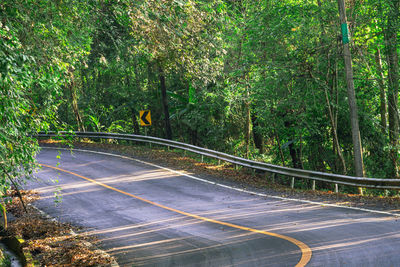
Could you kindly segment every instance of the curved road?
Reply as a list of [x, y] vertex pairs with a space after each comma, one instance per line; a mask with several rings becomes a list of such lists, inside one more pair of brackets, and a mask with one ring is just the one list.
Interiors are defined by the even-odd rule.
[[[400, 261], [400, 222], [393, 216], [342, 208], [328, 207], [302, 202], [265, 197], [236, 190], [212, 183], [212, 179], [205, 181], [142, 161], [105, 153], [74, 150], [73, 154], [66, 150], [49, 149], [44, 148], [37, 158], [44, 168], [37, 174], [39, 182], [30, 182], [26, 187], [40, 191], [42, 198], [34, 205], [60, 220], [84, 227], [85, 231], [98, 237], [102, 249], [115, 257], [121, 266], [196, 266], [373, 266], [398, 266]], [[54, 203], [54, 193], [58, 187], [62, 188], [62, 202], [56, 207]]]

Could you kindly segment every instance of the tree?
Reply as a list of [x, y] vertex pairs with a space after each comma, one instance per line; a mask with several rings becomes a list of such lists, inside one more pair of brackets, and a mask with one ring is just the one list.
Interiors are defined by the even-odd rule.
[[[358, 110], [356, 101], [354, 84], [353, 77], [352, 59], [349, 44], [349, 35], [346, 14], [345, 5], [344, 0], [338, 0], [338, 3], [342, 33], [343, 55], [345, 63], [346, 79], [347, 86], [348, 100], [350, 112], [350, 117], [354, 155], [354, 159], [355, 173], [357, 177], [364, 177], [364, 171], [361, 140], [359, 127], [358, 116]], [[362, 188], [359, 188], [359, 192], [362, 194], [363, 193]]]
[[[183, 141], [227, 152], [284, 165], [321, 171], [362, 175], [363, 160], [367, 176], [397, 177], [398, 153], [398, 88], [399, 84], [398, 55], [398, 1], [348, 2], [348, 23], [343, 2], [283, 0], [257, 1], [206, 0], [84, 1], [4, 1], [0, 4], [2, 37], [2, 86], [7, 89], [2, 92], [4, 114], [17, 114], [2, 116], [2, 146], [6, 148], [4, 159], [19, 153], [12, 153], [18, 145], [26, 146], [35, 140], [25, 139], [21, 145], [17, 142], [32, 126], [42, 129], [52, 127], [50, 121], [58, 120], [71, 129], [141, 133], [138, 123], [138, 110], [151, 108], [153, 125], [149, 130], [149, 134]], [[338, 4], [340, 8], [344, 33], [343, 50], [338, 37]], [[6, 129], [14, 123], [19, 135], [8, 136]], [[347, 44], [347, 30], [353, 33]], [[361, 153], [361, 139], [365, 153]]]
[[212, 34], [218, 31], [217, 24], [211, 24], [215, 21], [212, 16], [214, 11], [211, 7], [219, 5], [218, 1], [211, 3], [190, 0], [186, 1], [160, 1], [148, 0], [140, 3], [127, 3], [127, 9], [133, 36], [138, 41], [136, 48], [148, 55], [151, 63], [155, 68], [158, 74], [162, 98], [162, 104], [164, 112], [165, 129], [166, 137], [170, 139], [172, 135], [171, 125], [169, 115], [166, 81], [167, 75], [176, 72], [180, 72], [183, 80], [186, 80], [193, 84], [193, 80], [201, 80], [206, 83], [213, 77], [209, 73], [215, 73], [217, 68], [221, 67], [221, 63], [212, 59], [212, 53], [216, 53], [215, 44], [219, 40], [212, 37]]
[[398, 45], [397, 41], [398, 37], [399, 19], [399, 14], [400, 2], [397, 0], [388, 1], [387, 27], [386, 25], [385, 34], [386, 52], [388, 67], [388, 102], [389, 124], [390, 154], [390, 158], [392, 162], [392, 166], [391, 177], [398, 177], [398, 156], [399, 134], [399, 124], [398, 103], [399, 81], [399, 70]]
[[70, 84], [68, 73], [68, 68], [74, 68], [85, 55], [85, 45], [91, 41], [86, 39], [88, 30], [86, 23], [87, 7], [84, 3], [77, 5], [68, 2], [28, 1], [3, 1], [0, 5], [0, 162], [0, 190], [3, 195], [11, 186], [16, 188], [32, 175], [37, 166], [35, 157], [39, 149], [37, 140], [30, 136], [42, 130], [48, 130], [52, 125], [57, 124], [56, 117], [59, 100], [62, 94], [62, 86]]

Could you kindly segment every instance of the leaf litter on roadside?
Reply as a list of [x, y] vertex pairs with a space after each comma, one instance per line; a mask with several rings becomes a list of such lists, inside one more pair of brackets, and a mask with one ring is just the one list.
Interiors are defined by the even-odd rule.
[[[65, 223], [61, 223], [47, 218], [36, 209], [28, 205], [28, 213], [25, 213], [19, 199], [14, 192], [10, 192], [9, 196], [13, 199], [7, 206], [7, 210], [13, 214], [15, 218], [10, 224], [5, 234], [11, 236], [17, 236], [24, 239], [23, 250], [31, 253], [34, 259], [40, 263], [40, 266], [110, 266], [113, 260], [113, 258], [97, 249], [89, 244], [98, 241], [94, 238], [80, 234], [76, 235], [72, 234], [71, 230], [78, 231], [75, 227]], [[33, 191], [21, 191], [25, 205], [39, 199], [39, 195]]]

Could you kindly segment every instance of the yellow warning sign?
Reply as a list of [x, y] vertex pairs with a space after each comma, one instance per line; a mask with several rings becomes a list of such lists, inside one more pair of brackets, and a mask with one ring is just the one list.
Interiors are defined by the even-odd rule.
[[143, 126], [150, 126], [151, 124], [151, 114], [150, 110], [141, 110], [140, 113], [139, 118], [140, 116], [140, 125]]

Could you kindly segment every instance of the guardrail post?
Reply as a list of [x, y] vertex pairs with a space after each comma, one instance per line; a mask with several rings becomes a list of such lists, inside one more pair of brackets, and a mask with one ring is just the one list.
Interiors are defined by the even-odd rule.
[[[220, 165], [222, 160], [229, 163], [228, 165], [233, 164], [234, 169], [238, 170], [244, 167], [252, 166], [256, 166], [262, 169], [269, 169], [273, 184], [279, 173], [284, 181], [290, 182], [291, 187], [294, 188], [295, 184], [295, 178], [309, 179], [312, 180], [312, 190], [316, 190], [316, 179], [329, 182], [335, 184], [334, 192], [339, 193], [338, 183], [345, 184], [360, 188], [360, 195], [365, 189], [360, 186], [366, 186], [366, 188], [378, 188], [394, 190], [400, 190], [400, 179], [356, 178], [351, 176], [345, 175], [326, 174], [321, 172], [315, 172], [303, 170], [299, 174], [298, 170], [291, 168], [269, 164], [261, 163], [254, 165], [254, 161], [242, 158], [212, 150], [198, 147], [184, 143], [167, 140], [161, 138], [129, 134], [108, 133], [86, 132], [49, 132], [45, 133], [41, 133], [31, 136], [39, 137], [40, 140], [42, 137], [53, 138], [57, 140], [70, 139], [95, 139], [108, 140], [112, 139], [140, 143], [145, 143], [144, 148], [148, 142], [151, 149], [153, 144], [157, 145], [167, 146], [168, 150], [175, 148], [184, 150], [184, 156], [187, 157], [187, 150], [202, 156], [202, 162], [204, 162], [204, 156], [218, 159], [218, 165]], [[291, 178], [291, 181], [285, 180]], [[384, 194], [388, 194], [387, 190]], [[368, 181], [368, 184], [363, 183]]]
[[205, 156], [201, 155], [201, 163], [205, 162], [204, 161], [204, 157]]

